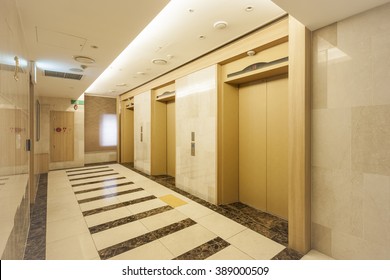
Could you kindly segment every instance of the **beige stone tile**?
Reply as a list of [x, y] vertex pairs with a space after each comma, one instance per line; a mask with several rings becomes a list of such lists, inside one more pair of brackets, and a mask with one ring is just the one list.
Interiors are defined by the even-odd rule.
[[312, 131], [312, 166], [321, 167], [332, 169], [350, 169], [351, 163], [351, 113], [350, 109], [344, 109], [339, 109], [313, 110], [312, 119], [313, 126]]
[[166, 226], [186, 219], [187, 217], [178, 211], [174, 209], [172, 210], [155, 215], [145, 218], [139, 221], [149, 230], [152, 231]]
[[111, 260], [170, 260], [174, 258], [173, 254], [157, 240], [155, 241], [154, 241], [126, 252], [118, 255], [110, 259]]
[[230, 245], [231, 246], [229, 246], [218, 252], [207, 258], [207, 260], [253, 260], [253, 258], [239, 250], [235, 247]]
[[228, 242], [237, 248], [251, 257], [258, 260], [270, 260], [281, 251], [285, 249], [285, 247], [257, 233], [249, 229], [246, 229], [240, 233], [226, 240]]
[[364, 204], [363, 208], [364, 218], [364, 236], [367, 241], [381, 244], [385, 247], [390, 247], [390, 177], [374, 174], [364, 174]]
[[47, 243], [46, 248], [46, 260], [85, 260], [100, 259], [90, 234], [88, 233], [72, 236], [67, 238]]
[[115, 220], [128, 216], [132, 215], [131, 211], [127, 208], [125, 207], [122, 207], [108, 211], [106, 211], [85, 217], [86, 222], [89, 228], [90, 227], [98, 225]]
[[390, 176], [390, 141], [387, 139], [390, 139], [390, 105], [384, 106], [377, 106], [353, 108], [352, 113], [352, 169], [358, 171], [365, 173], [375, 173]]
[[51, 222], [56, 221], [72, 218], [81, 218], [83, 217], [80, 209], [78, 205], [70, 206], [68, 205], [70, 204], [57, 204], [50, 207], [48, 207], [47, 216], [47, 222]]
[[305, 255], [300, 259], [303, 260], [334, 260], [334, 259], [325, 254], [322, 253], [316, 250], [311, 250]]
[[71, 218], [49, 222], [47, 224], [47, 229], [46, 238], [47, 242], [50, 242], [59, 240], [64, 239], [68, 237], [85, 233], [89, 233], [87, 226], [83, 217], [74, 218], [76, 217], [71, 217]]
[[80, 204], [80, 208], [83, 212], [86, 211], [99, 208], [106, 206], [107, 206], [120, 203], [122, 201], [120, 201], [115, 197], [111, 198], [108, 198], [96, 201], [88, 202]]
[[336, 259], [347, 260], [386, 260], [390, 259], [390, 249], [388, 245], [379, 244], [375, 242], [367, 241], [361, 238], [357, 238], [353, 236], [342, 233], [341, 232], [333, 231], [332, 234], [332, 257]]
[[160, 200], [156, 198], [157, 199], [154, 199], [131, 205], [127, 206], [127, 207], [133, 214], [137, 214], [143, 212], [160, 207], [164, 206], [168, 205], [167, 204]]
[[206, 216], [196, 220], [199, 224], [203, 226], [207, 229], [213, 232], [217, 235], [226, 240], [227, 239], [245, 230], [247, 228], [217, 213], [213, 213], [213, 214]]
[[147, 233], [148, 231], [145, 226], [141, 223], [137, 221], [130, 223], [109, 229], [92, 235], [92, 237], [98, 250], [100, 250], [119, 243], [136, 237], [141, 235]]
[[136, 192], [128, 194], [117, 196], [117, 198], [119, 201], [124, 202], [137, 199], [140, 198], [150, 196], [151, 194], [145, 191], [138, 191], [140, 192]]
[[197, 203], [193, 202], [176, 208], [176, 210], [180, 211], [181, 212], [190, 218], [194, 220], [196, 220], [203, 217], [214, 213], [213, 211], [208, 208], [201, 205]]
[[112, 194], [112, 193], [109, 189], [105, 189], [103, 190], [99, 190], [85, 193], [77, 194], [76, 195], [77, 200], [81, 200], [85, 199], [90, 198], [101, 196]]
[[331, 249], [332, 245], [331, 234], [331, 229], [327, 227], [320, 225], [321, 224], [312, 223], [311, 232], [312, 240], [311, 245], [312, 243], [312, 248], [324, 253], [324, 254], [328, 255], [332, 255]]
[[197, 224], [184, 229], [159, 239], [160, 242], [176, 257], [207, 242], [215, 238], [216, 236], [215, 234], [201, 226]]

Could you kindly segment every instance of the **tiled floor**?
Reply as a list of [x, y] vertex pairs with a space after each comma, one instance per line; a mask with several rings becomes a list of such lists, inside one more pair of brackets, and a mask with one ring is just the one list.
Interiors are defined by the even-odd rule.
[[[281, 220], [238, 203], [221, 207], [210, 204], [175, 188], [171, 177], [148, 177], [119, 164], [111, 164], [67, 170], [53, 171], [48, 174], [47, 218], [45, 259], [72, 259], [76, 260], [87, 259], [93, 260], [106, 259], [224, 259], [250, 260], [255, 259], [299, 259], [303, 256], [286, 248], [287, 240], [287, 223]], [[31, 254], [31, 259], [35, 259], [35, 254]]]

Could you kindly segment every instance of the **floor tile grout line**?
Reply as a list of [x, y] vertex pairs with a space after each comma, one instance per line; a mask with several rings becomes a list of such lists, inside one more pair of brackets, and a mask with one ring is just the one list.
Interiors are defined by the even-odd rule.
[[143, 212], [128, 216], [118, 219], [97, 225], [89, 228], [91, 234], [94, 234], [113, 228], [129, 223], [142, 220], [142, 219], [156, 215], [161, 214], [175, 209], [168, 205], [148, 210]]
[[78, 191], [73, 192], [77, 195], [77, 194], [81, 194], [96, 191], [103, 190], [113, 188], [121, 187], [123, 186], [134, 185], [134, 182], [126, 182], [122, 183], [113, 185], [106, 186], [93, 188], [94, 189], [89, 189]]
[[78, 200], [78, 203], [81, 204], [85, 203], [99, 200], [103, 200], [107, 198], [110, 198], [119, 196], [136, 192], [143, 191], [145, 190], [142, 188], [137, 188], [135, 189], [127, 190], [125, 191], [108, 194], [84, 199]]

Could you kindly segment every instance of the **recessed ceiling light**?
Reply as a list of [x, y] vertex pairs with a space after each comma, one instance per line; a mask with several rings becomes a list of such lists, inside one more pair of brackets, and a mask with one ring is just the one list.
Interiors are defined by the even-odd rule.
[[199, 37], [200, 40], [204, 40], [206, 37], [207, 36], [201, 35]]
[[192, 9], [187, 10], [191, 13], [196, 12], [194, 11], [196, 10]]
[[227, 28], [228, 24], [226, 21], [218, 21], [213, 24], [215, 25], [213, 25], [215, 29], [217, 29], [221, 30]]
[[95, 60], [89, 57], [83, 56], [74, 56], [74, 60], [75, 60], [81, 63], [85, 63], [90, 64], [95, 63]]
[[254, 10], [254, 7], [252, 6], [247, 6], [245, 9], [246, 12], [250, 12]]
[[145, 75], [145, 72], [140, 71], [135, 74], [139, 75]]
[[160, 65], [166, 65], [167, 63], [167, 61], [163, 59], [153, 59], [152, 62], [153, 64]]
[[124, 87], [128, 85], [126, 83], [122, 83], [120, 84], [116, 84], [117, 87]]
[[83, 72], [83, 70], [78, 68], [70, 68], [69, 70], [73, 72]]

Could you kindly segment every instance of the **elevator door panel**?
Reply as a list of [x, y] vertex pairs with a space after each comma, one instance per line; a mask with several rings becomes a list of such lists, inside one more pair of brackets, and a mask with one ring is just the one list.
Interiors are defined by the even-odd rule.
[[175, 129], [176, 131], [175, 122], [175, 101], [172, 101], [167, 103], [167, 174], [171, 176], [175, 177], [176, 165], [175, 167], [176, 155], [176, 134]]
[[55, 162], [74, 161], [74, 112], [51, 111], [50, 114], [51, 145], [50, 154], [51, 162]]
[[287, 219], [288, 213], [288, 189], [287, 191], [288, 161], [287, 157], [288, 155], [288, 78], [286, 77], [279, 78], [267, 80], [267, 211], [280, 217]]
[[261, 210], [266, 210], [266, 83], [261, 82], [242, 85], [239, 90], [239, 198], [241, 202]]

